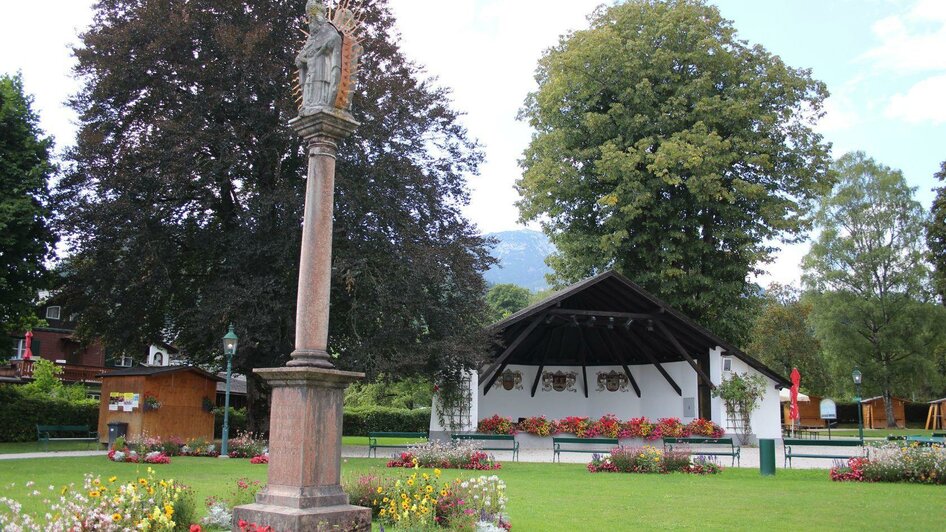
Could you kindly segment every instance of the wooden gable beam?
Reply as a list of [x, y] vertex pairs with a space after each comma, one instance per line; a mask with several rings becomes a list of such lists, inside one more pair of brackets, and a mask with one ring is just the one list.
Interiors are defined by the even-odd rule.
[[[660, 373], [676, 392], [680, 396], [682, 397], [682, 391], [680, 387], [661, 365], [661, 364], [645, 345], [632, 333], [628, 330], [625, 331], [629, 339], [636, 349], [644, 355], [657, 369]], [[624, 337], [617, 337], [623, 341]]]
[[620, 364], [633, 387], [637, 396], [640, 398], [642, 395], [639, 387], [630, 371], [625, 359], [624, 361], [615, 350], [613, 345], [607, 337], [602, 331], [597, 331], [599, 338], [605, 347], [605, 350], [614, 361]]
[[[489, 379], [483, 391], [484, 397], [492, 387], [495, 382], [502, 374], [508, 365], [508, 360], [503, 362], [497, 370]], [[537, 342], [535, 342], [535, 346], [540, 353], [545, 351], [550, 343], [550, 339], [553, 333], [549, 332], [543, 336], [544, 337]]]
[[715, 389], [715, 386], [709, 377], [690, 355], [686, 351], [672, 333], [662, 321], [655, 321], [655, 325], [670, 342], [681, 356], [685, 357], [684, 358], [697, 373], [700, 379], [711, 389]]
[[549, 311], [550, 314], [555, 315], [595, 316], [602, 317], [611, 317], [629, 319], [660, 319], [660, 314], [644, 313], [629, 313], [623, 312], [576, 309], [557, 308]]
[[539, 315], [528, 325], [490, 366], [480, 374], [479, 378], [481, 382], [507, 360], [518, 346], [534, 331], [537, 326], [543, 322], [546, 317], [547, 312]]

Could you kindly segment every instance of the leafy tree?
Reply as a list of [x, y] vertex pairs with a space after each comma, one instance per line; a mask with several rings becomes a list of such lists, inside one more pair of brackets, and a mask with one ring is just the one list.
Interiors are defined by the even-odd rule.
[[[52, 140], [42, 135], [38, 117], [32, 109], [32, 97], [25, 94], [20, 76], [0, 75], [0, 334], [0, 342], [6, 342], [8, 333], [25, 330], [36, 323], [34, 305], [38, 291], [48, 286], [48, 274], [45, 263], [52, 258], [56, 237], [49, 227], [48, 181], [57, 169], [51, 160]], [[10, 350], [3, 347], [4, 358]]]
[[489, 289], [486, 295], [486, 301], [490, 309], [490, 319], [495, 322], [503, 319], [526, 307], [530, 304], [531, 292], [527, 289], [514, 284], [503, 283], [494, 285]]
[[761, 47], [739, 40], [730, 21], [723, 19], [716, 8], [698, 0], [634, 0], [594, 11], [590, 29], [570, 34], [542, 56], [535, 76], [540, 88], [529, 96], [520, 114], [536, 131], [521, 163], [524, 173], [517, 185], [523, 197], [518, 204], [523, 221], [539, 220], [558, 251], [548, 259], [558, 283], [575, 281], [609, 268], [616, 269], [723, 336], [741, 341], [748, 320], [744, 310], [752, 293], [746, 276], [771, 258], [773, 239], [794, 240], [810, 225], [810, 204], [830, 186], [827, 146], [811, 127], [820, 114], [827, 91], [824, 84], [812, 79], [809, 70], [791, 68]]
[[[935, 188], [936, 196], [931, 207], [931, 215], [926, 228], [927, 232], [926, 236], [931, 260], [935, 268], [933, 276], [934, 287], [940, 298], [941, 303], [946, 304], [946, 187]], [[940, 181], [946, 181], [946, 160], [941, 163], [940, 171], [933, 175]]]
[[[75, 52], [85, 85], [73, 102], [82, 122], [70, 172], [57, 193], [63, 228], [75, 238], [65, 270], [68, 295], [82, 312], [81, 332], [102, 337], [113, 351], [139, 352], [157, 337], [172, 341], [197, 362], [212, 363], [227, 323], [233, 320], [241, 340], [234, 369], [249, 376], [250, 426], [259, 427], [256, 394], [263, 392], [249, 370], [284, 363], [292, 349], [306, 158], [301, 139], [285, 125], [297, 112], [292, 95], [293, 59], [298, 50], [305, 0], [255, 2], [241, 1], [142, 2], [107, 0], [98, 4], [94, 22]], [[422, 70], [402, 57], [394, 37], [393, 20], [383, 0], [364, 3], [365, 49], [352, 109], [361, 126], [338, 148], [329, 349], [341, 367], [405, 375], [431, 372], [433, 368], [473, 363], [485, 309], [482, 272], [490, 263], [482, 238], [458, 210], [468, 199], [463, 175], [475, 171], [483, 155], [459, 124], [445, 91], [420, 80]]]
[[941, 375], [936, 375], [933, 353], [942, 342], [946, 323], [946, 312], [941, 306], [933, 304], [922, 244], [925, 218], [922, 208], [913, 198], [913, 190], [906, 183], [901, 172], [878, 163], [861, 152], [845, 154], [835, 164], [840, 181], [831, 194], [823, 199], [816, 218], [822, 232], [804, 260], [804, 282], [814, 293], [812, 318], [819, 338], [827, 350], [849, 363], [848, 372], [856, 363], [863, 370], [865, 387], [882, 391], [885, 400], [888, 423], [894, 423], [891, 397], [896, 389], [903, 393], [916, 390], [925, 395], [941, 381]]
[[811, 302], [801, 298], [797, 290], [790, 287], [774, 284], [766, 292], [762, 309], [752, 324], [746, 351], [751, 355], [783, 375], [789, 375], [793, 368], [797, 368], [802, 376], [802, 382], [804, 389], [811, 393], [827, 395], [833, 387], [833, 379], [826, 359], [809, 319], [812, 309]]
[[88, 399], [85, 387], [78, 382], [66, 387], [61, 380], [62, 368], [47, 359], [35, 358], [33, 364], [32, 381], [22, 387], [22, 391], [27, 395], [58, 398], [75, 402]]
[[432, 384], [429, 379], [421, 377], [411, 377], [404, 379], [394, 380], [383, 374], [379, 374], [373, 382], [361, 382], [350, 385], [345, 391], [345, 406], [356, 408], [360, 407], [377, 406], [412, 409], [430, 407], [432, 403]]

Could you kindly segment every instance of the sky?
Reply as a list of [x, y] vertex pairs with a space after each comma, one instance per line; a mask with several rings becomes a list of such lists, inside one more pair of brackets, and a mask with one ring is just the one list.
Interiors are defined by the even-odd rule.
[[[739, 37], [778, 55], [791, 67], [812, 69], [813, 77], [826, 83], [831, 94], [826, 103], [827, 114], [816, 127], [833, 146], [832, 154], [837, 157], [848, 151], [861, 150], [887, 166], [902, 170], [909, 184], [917, 188], [916, 198], [928, 209], [933, 197], [934, 175], [946, 154], [946, 0], [712, 0], [725, 18], [732, 20]], [[527, 94], [536, 88], [533, 77], [537, 61], [562, 35], [588, 27], [586, 18], [602, 0], [388, 0], [398, 23], [402, 52], [450, 91], [455, 108], [464, 113], [462, 122], [483, 147], [486, 158], [478, 175], [469, 177], [471, 203], [463, 212], [485, 233], [519, 228], [514, 184], [521, 174], [518, 162], [532, 135], [529, 126], [515, 118]], [[80, 88], [70, 72], [74, 62], [69, 49], [78, 43], [78, 34], [92, 22], [91, 0], [42, 0], [7, 2], [0, 23], [0, 73], [22, 72], [26, 90], [34, 96], [43, 129], [54, 137], [60, 150], [74, 143], [76, 116], [63, 103]], [[809, 244], [784, 246], [759, 282], [798, 283], [799, 263]]]

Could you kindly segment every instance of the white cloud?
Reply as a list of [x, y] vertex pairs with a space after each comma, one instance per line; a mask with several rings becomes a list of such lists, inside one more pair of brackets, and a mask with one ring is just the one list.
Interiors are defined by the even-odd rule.
[[904, 94], [896, 94], [892, 96], [888, 105], [885, 110], [885, 116], [894, 119], [900, 119], [913, 124], [925, 122], [931, 122], [936, 125], [946, 123], [946, 106], [943, 101], [946, 97], [946, 74], [941, 74], [923, 80], [915, 84]]
[[941, 0], [919, 0], [905, 13], [884, 18], [875, 23], [871, 28], [881, 43], [862, 56], [873, 63], [876, 68], [901, 73], [918, 73], [946, 69], [946, 3]]
[[824, 115], [818, 122], [817, 129], [822, 133], [831, 133], [852, 128], [858, 124], [859, 118], [855, 109], [855, 105], [849, 97], [841, 92], [837, 94], [832, 94], [824, 103]]

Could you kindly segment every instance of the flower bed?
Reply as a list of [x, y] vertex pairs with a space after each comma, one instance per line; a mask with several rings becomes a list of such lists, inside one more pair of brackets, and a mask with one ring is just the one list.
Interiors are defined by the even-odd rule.
[[500, 469], [502, 464], [493, 460], [491, 456], [479, 449], [474, 442], [463, 441], [451, 442], [441, 442], [436, 440], [412, 446], [387, 463], [388, 467], [410, 468], [415, 467], [431, 467], [449, 469], [491, 470]]
[[[22, 512], [20, 504], [12, 499], [0, 497], [0, 530], [97, 530], [108, 531], [133, 530], [170, 531], [180, 527], [178, 523], [190, 524], [196, 515], [192, 492], [186, 487], [172, 480], [155, 479], [153, 470], [149, 467], [147, 476], [125, 483], [120, 483], [115, 475], [104, 481], [99, 477], [87, 473], [82, 487], [68, 486], [59, 490], [59, 501], [51, 501], [44, 523], [36, 522], [28, 513]], [[41, 494], [37, 489], [33, 496], [49, 496], [53, 493]]]
[[115, 462], [121, 462], [159, 464], [170, 464], [170, 458], [162, 452], [156, 451], [147, 452], [142, 454], [126, 447], [121, 450], [111, 449], [107, 455], [108, 459]]
[[256, 495], [262, 488], [260, 481], [241, 477], [230, 489], [226, 497], [209, 497], [204, 501], [207, 509], [207, 515], [203, 518], [202, 523], [207, 526], [230, 530], [232, 526], [232, 513], [234, 507], [255, 502]]
[[667, 451], [651, 446], [641, 447], [619, 447], [612, 449], [610, 456], [593, 455], [592, 461], [586, 466], [591, 473], [604, 472], [639, 473], [666, 473], [679, 472], [693, 474], [716, 474], [723, 471], [714, 458], [702, 456], [691, 457], [688, 452], [679, 450]]
[[927, 447], [914, 444], [898, 445], [896, 441], [871, 449], [871, 458], [857, 457], [849, 459], [846, 465], [838, 463], [830, 470], [830, 478], [835, 481], [892, 482], [902, 482], [946, 485], [946, 447], [940, 446]]
[[511, 528], [508, 517], [504, 513], [507, 499], [505, 483], [495, 475], [466, 479], [456, 479], [452, 482], [441, 481], [441, 469], [434, 469], [432, 473], [414, 471], [409, 477], [390, 477], [370, 475], [361, 476], [356, 481], [343, 481], [343, 486], [353, 504], [369, 507], [385, 528], [409, 530], [427, 530], [435, 528], [443, 528], [453, 530], [507, 530]]
[[653, 423], [646, 417], [634, 418], [623, 422], [612, 414], [607, 414], [596, 420], [579, 416], [571, 416], [556, 420], [549, 420], [544, 416], [526, 418], [517, 425], [508, 418], [497, 415], [481, 420], [478, 425], [478, 432], [486, 434], [514, 434], [521, 432], [543, 437], [558, 434], [573, 434], [578, 438], [604, 437], [628, 439], [637, 438], [648, 440], [657, 440], [663, 437], [678, 437], [701, 436], [716, 438], [722, 437], [725, 432], [720, 426], [709, 420], [698, 418], [684, 425], [679, 418], [662, 418]]

